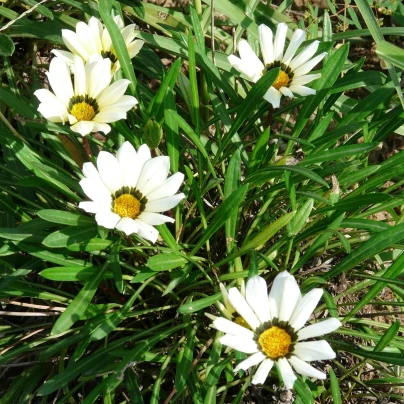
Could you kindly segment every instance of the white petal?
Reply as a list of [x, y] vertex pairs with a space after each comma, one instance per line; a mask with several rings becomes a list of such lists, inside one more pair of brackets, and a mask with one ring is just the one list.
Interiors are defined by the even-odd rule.
[[92, 37], [92, 32], [87, 24], [81, 21], [76, 25], [76, 30], [77, 38], [80, 43], [87, 51], [88, 55], [90, 55], [94, 53], [93, 45], [91, 35]]
[[295, 344], [293, 354], [297, 356], [302, 360], [306, 361], [327, 360], [336, 358], [336, 353], [332, 349], [328, 342], [321, 340], [319, 341], [300, 342]]
[[93, 132], [104, 132], [102, 133], [107, 134], [110, 132], [111, 128], [108, 124], [104, 123], [97, 122], [93, 121], [94, 125]]
[[158, 230], [146, 223], [138, 219], [135, 220], [139, 227], [138, 234], [141, 237], [150, 241], [154, 244], [156, 242], [159, 234]]
[[313, 312], [317, 305], [323, 294], [323, 289], [316, 288], [307, 293], [302, 299], [296, 307], [290, 319], [289, 324], [296, 331], [301, 329], [308, 320], [310, 316]]
[[283, 56], [283, 52], [286, 38], [287, 30], [288, 29], [286, 23], [279, 23], [277, 27], [277, 29], [274, 42], [274, 60], [277, 61], [281, 61]]
[[277, 362], [283, 381], [287, 389], [292, 389], [295, 381], [297, 378], [292, 369], [289, 363], [285, 358], [280, 358]]
[[179, 189], [184, 179], [184, 174], [177, 172], [167, 179], [159, 188], [155, 190], [147, 196], [148, 201], [151, 201], [174, 195]]
[[111, 202], [112, 200], [111, 195], [109, 191], [99, 177], [93, 177], [87, 178], [82, 179], [79, 183], [83, 190], [86, 195], [93, 201], [104, 206], [111, 206]]
[[258, 352], [258, 347], [256, 342], [251, 338], [242, 337], [238, 337], [228, 334], [227, 334], [219, 338], [219, 342], [224, 345], [229, 347], [235, 350], [249, 354], [252, 354]]
[[120, 166], [118, 161], [115, 156], [110, 153], [105, 151], [101, 151], [98, 156], [97, 161], [97, 167], [102, 180], [105, 185], [113, 195], [117, 191], [122, 187], [122, 178]]
[[255, 385], [258, 384], [263, 384], [268, 376], [269, 373], [272, 368], [274, 363], [271, 359], [267, 358], [260, 365], [257, 370], [251, 383]]
[[293, 355], [289, 358], [289, 361], [292, 365], [296, 372], [302, 375], [319, 379], [325, 379], [327, 375], [323, 373], [313, 367], [306, 362]]
[[172, 218], [167, 216], [155, 213], [146, 212], [142, 212], [139, 216], [138, 219], [152, 226], [160, 225], [166, 223], [172, 223], [176, 220]]
[[53, 49], [51, 52], [57, 57], [65, 62], [69, 66], [73, 65], [74, 61], [74, 55], [72, 52], [60, 50], [58, 49]]
[[53, 93], [46, 89], [41, 89], [34, 92], [35, 96], [40, 100], [41, 104], [39, 111], [41, 112], [44, 117], [50, 120], [52, 120], [47, 117], [59, 117], [62, 119], [67, 120], [67, 111], [66, 107], [63, 102], [56, 97]]
[[271, 29], [262, 23], [259, 27], [259, 40], [262, 54], [265, 65], [267, 65], [273, 63], [274, 59], [273, 46], [273, 34]]
[[[126, 112], [133, 108], [138, 102], [136, 98], [128, 95], [123, 95], [111, 105], [104, 105], [100, 110], [99, 114], [96, 116], [116, 113], [123, 118], [119, 119], [126, 119]], [[105, 122], [114, 122], [109, 120], [114, 118], [99, 118], [100, 120], [104, 119]]]
[[115, 228], [123, 232], [127, 235], [134, 234], [132, 233], [137, 233], [139, 229], [139, 227], [135, 220], [132, 219], [128, 217], [123, 217], [118, 223]]
[[241, 59], [242, 60], [246, 62], [251, 66], [251, 70], [252, 70], [258, 73], [262, 73], [264, 66], [263, 64], [254, 52], [251, 47], [247, 41], [242, 39], [238, 44], [238, 48]]
[[311, 60], [305, 63], [298, 68], [294, 71], [294, 75], [297, 77], [305, 75], [311, 71], [327, 54], [326, 52], [315, 57]]
[[74, 54], [78, 55], [86, 61], [89, 56], [89, 53], [85, 46], [83, 46], [76, 33], [70, 30], [62, 29], [62, 37], [63, 41], [68, 49]]
[[288, 66], [290, 62], [294, 56], [297, 50], [304, 41], [306, 38], [306, 34], [305, 30], [297, 29], [294, 33], [291, 40], [286, 52], [281, 62]]
[[95, 178], [99, 177], [99, 175], [98, 171], [92, 162], [85, 162], [82, 168], [83, 174], [86, 178], [97, 177]]
[[93, 132], [94, 126], [94, 122], [90, 121], [80, 121], [71, 126], [70, 129], [75, 132], [79, 133], [83, 136], [85, 136]]
[[130, 142], [126, 141], [120, 146], [117, 152], [116, 157], [119, 163], [121, 171], [122, 179], [122, 186], [134, 187], [132, 179], [133, 173], [136, 169], [136, 165], [137, 155], [135, 148], [131, 144]]
[[92, 49], [92, 53], [97, 53], [101, 54], [102, 50], [102, 45], [101, 41], [103, 28], [101, 23], [95, 16], [91, 17], [88, 23], [89, 31], [89, 37], [88, 39], [90, 43], [90, 45]]
[[271, 86], [265, 94], [263, 98], [271, 104], [272, 104], [274, 108], [279, 108], [280, 105], [281, 93], [273, 87], [272, 88]]
[[232, 336], [244, 337], [249, 339], [253, 339], [254, 337], [254, 333], [250, 330], [238, 324], [226, 319], [222, 317], [218, 317], [213, 321], [212, 325], [214, 328], [227, 334], [234, 335]]
[[226, 309], [230, 315], [230, 319], [232, 316], [232, 315], [235, 311], [234, 307], [232, 306], [230, 302], [229, 297], [227, 290], [223, 284], [221, 283], [219, 283], [219, 285], [225, 306]]
[[246, 300], [249, 305], [253, 310], [262, 324], [270, 320], [271, 321], [269, 304], [268, 297], [267, 285], [264, 279], [257, 275], [247, 281], [246, 290]]
[[86, 95], [87, 88], [85, 70], [83, 61], [80, 57], [76, 56], [74, 58], [74, 92], [75, 96], [80, 95]]
[[281, 87], [279, 90], [282, 94], [282, 95], [292, 98], [294, 98], [294, 96], [292, 92], [291, 92], [289, 88], [285, 87]]
[[89, 213], [96, 213], [101, 210], [100, 209], [99, 205], [97, 203], [89, 201], [79, 202], [79, 208], [84, 210]]
[[291, 276], [287, 271], [281, 271], [275, 278], [269, 294], [269, 302], [271, 314], [271, 318], [279, 318], [279, 312], [281, 301], [282, 295], [285, 293], [284, 286], [285, 281]]
[[118, 80], [106, 88], [99, 97], [97, 101], [100, 109], [112, 105], [121, 98], [124, 94], [127, 88], [131, 81], [124, 79], [121, 80]]
[[334, 318], [330, 318], [323, 321], [306, 327], [298, 331], [298, 341], [302, 340], [316, 337], [324, 335], [332, 332], [338, 329], [342, 324], [338, 319]]
[[238, 372], [240, 370], [246, 370], [262, 362], [267, 357], [261, 352], [257, 352], [238, 364], [234, 370], [234, 372]]
[[170, 164], [170, 160], [168, 156], [161, 156], [150, 159], [146, 162], [143, 167], [137, 184], [137, 188], [142, 194], [146, 196], [153, 191], [161, 186], [167, 178], [169, 172]]
[[295, 85], [291, 85], [289, 88], [291, 92], [298, 94], [302, 96], [307, 96], [316, 94], [316, 90], [303, 86]]
[[96, 213], [95, 218], [98, 224], [99, 225], [109, 229], [114, 229], [117, 224], [121, 218], [120, 217], [120, 216], [110, 211], [102, 211], [104, 212], [100, 212]]
[[252, 65], [248, 63], [248, 61], [241, 60], [241, 59], [233, 55], [229, 55], [228, 58], [229, 63], [238, 71], [243, 74], [247, 76], [250, 81], [255, 82], [259, 80], [259, 79], [262, 75], [262, 70], [258, 72]]
[[126, 161], [121, 167], [122, 172], [123, 176], [123, 185], [131, 187], [136, 188], [139, 176], [143, 166], [151, 157], [150, 150], [146, 144], [140, 146], [136, 154], [132, 154], [134, 153], [128, 151], [129, 145], [126, 145], [125, 141], [121, 147], [126, 149], [122, 151], [128, 155], [125, 157]]
[[50, 62], [49, 71], [47, 74], [48, 79], [54, 93], [59, 100], [67, 107], [70, 99], [74, 95], [70, 69], [66, 63], [63, 60], [56, 57]]
[[250, 326], [254, 330], [261, 325], [259, 320], [240, 292], [237, 288], [233, 287], [228, 291], [230, 302], [235, 309], [244, 319]]
[[48, 120], [52, 122], [59, 122], [64, 124], [65, 123], [69, 120], [68, 118], [68, 114], [66, 110], [62, 110], [59, 106], [42, 103], [38, 106], [38, 112], [39, 112]]
[[284, 287], [284, 292], [281, 297], [281, 301], [279, 311], [279, 320], [289, 322], [289, 321], [294, 310], [301, 299], [301, 294], [300, 289], [294, 277], [290, 276], [285, 280]]
[[113, 19], [115, 23], [121, 31], [124, 27], [124, 23], [120, 15], [117, 15], [113, 17]]
[[87, 72], [87, 94], [91, 97], [95, 99], [99, 96], [102, 91], [107, 88], [111, 81], [111, 61], [108, 59], [104, 59], [96, 63]]
[[126, 119], [127, 116], [126, 111], [118, 110], [112, 110], [114, 111], [103, 112], [105, 111], [100, 111], [93, 119], [94, 122], [101, 123], [110, 123], [115, 122], [122, 119]]
[[290, 63], [289, 66], [292, 70], [293, 71], [295, 70], [303, 64], [310, 60], [313, 57], [317, 50], [319, 45], [319, 41], [314, 41], [300, 52]]
[[133, 39], [136, 37], [135, 28], [135, 24], [130, 24], [122, 29], [121, 32], [123, 38], [126, 45], [127, 45], [134, 40]]
[[111, 38], [107, 29], [106, 28], [103, 30], [102, 37], [102, 47], [105, 52], [111, 51], [113, 47]]
[[137, 55], [141, 49], [144, 43], [144, 41], [140, 40], [135, 40], [127, 46], [127, 51], [128, 49], [129, 56], [131, 59]]
[[148, 202], [147, 203], [144, 211], [157, 213], [166, 211], [171, 209], [180, 203], [181, 200], [185, 198], [185, 196], [182, 192], [173, 196], [168, 197]]
[[296, 77], [293, 78], [291, 84], [292, 85], [304, 85], [313, 81], [321, 77], [322, 76], [321, 73], [315, 73], [317, 74], [312, 74]]

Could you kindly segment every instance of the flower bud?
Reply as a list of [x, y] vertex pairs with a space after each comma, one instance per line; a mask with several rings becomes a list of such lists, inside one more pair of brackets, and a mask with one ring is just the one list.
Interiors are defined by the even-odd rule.
[[150, 149], [154, 149], [158, 147], [162, 138], [163, 132], [161, 127], [157, 121], [153, 118], [150, 118], [146, 124], [144, 128], [144, 138], [147, 145]]

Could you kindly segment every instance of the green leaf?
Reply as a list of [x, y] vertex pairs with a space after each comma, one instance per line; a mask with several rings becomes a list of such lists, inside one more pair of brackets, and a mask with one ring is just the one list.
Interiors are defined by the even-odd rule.
[[90, 266], [86, 267], [80, 266], [66, 266], [62, 267], [56, 267], [48, 268], [38, 273], [45, 279], [56, 281], [81, 281], [86, 280], [96, 275], [100, 271], [100, 267]]
[[60, 224], [69, 226], [86, 227], [95, 225], [94, 219], [86, 216], [70, 212], [63, 211], [59, 210], [49, 209], [43, 209], [45, 210], [40, 210], [36, 212], [39, 217], [47, 221]]
[[331, 389], [331, 393], [333, 401], [333, 404], [342, 404], [342, 401], [340, 389], [338, 380], [333, 369], [330, 366], [329, 370]]
[[158, 272], [170, 270], [186, 264], [188, 261], [187, 259], [181, 256], [177, 256], [172, 253], [168, 254], [165, 252], [162, 254], [160, 254], [150, 257], [147, 262], [147, 266], [154, 271]]
[[376, 345], [374, 349], [375, 352], [382, 352], [394, 338], [397, 334], [399, 332], [400, 326], [400, 321], [396, 320], [388, 329], [388, 330], [383, 332], [382, 336]]
[[376, 53], [380, 59], [383, 59], [400, 68], [400, 69], [404, 69], [404, 50], [401, 48], [384, 40], [377, 44], [376, 49]]
[[77, 295], [58, 319], [54, 325], [51, 332], [52, 335], [56, 335], [61, 333], [67, 330], [78, 320], [81, 315], [83, 315], [95, 294], [100, 283], [104, 277], [104, 273], [107, 267], [106, 263], [98, 272], [94, 277], [87, 282]]
[[15, 47], [13, 42], [10, 37], [5, 34], [1, 33], [0, 34], [0, 56], [10, 56], [14, 53]]
[[175, 386], [178, 392], [186, 385], [190, 369], [193, 359], [193, 353], [194, 349], [195, 337], [197, 329], [195, 326], [191, 331], [186, 342], [180, 362], [177, 366], [175, 378]]
[[217, 293], [217, 294], [198, 300], [194, 302], [187, 303], [179, 307], [177, 311], [181, 314], [190, 314], [201, 310], [215, 303], [219, 300], [221, 299], [221, 293]]
[[94, 238], [97, 234], [97, 228], [91, 227], [86, 229], [73, 227], [69, 227], [61, 230], [56, 231], [50, 234], [43, 240], [42, 244], [48, 247], [55, 248], [67, 247], [73, 244], [83, 244], [89, 241]]

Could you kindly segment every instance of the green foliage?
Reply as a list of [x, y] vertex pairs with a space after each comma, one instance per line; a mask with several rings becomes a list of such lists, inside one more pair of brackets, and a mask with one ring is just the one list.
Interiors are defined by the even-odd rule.
[[[265, 385], [251, 386], [253, 373], [232, 371], [243, 357], [239, 352], [225, 351], [217, 339], [223, 334], [209, 327], [204, 312], [219, 315], [215, 305], [222, 298], [218, 281], [232, 287], [260, 273], [269, 283], [279, 271], [286, 270], [295, 275], [304, 293], [316, 287], [324, 288], [323, 304], [316, 309], [316, 318], [325, 317], [325, 311], [344, 322], [342, 327], [326, 339], [337, 353], [336, 359], [317, 365], [330, 376], [324, 381], [301, 377], [295, 382], [295, 403], [351, 402], [369, 397], [402, 400], [404, 332], [400, 319], [404, 305], [403, 265], [404, 233], [403, 211], [404, 155], [397, 138], [404, 133], [403, 97], [399, 81], [403, 64], [404, 8], [398, 1], [346, 1], [346, 8], [331, 0], [325, 12], [310, 4], [298, 25], [287, 11], [293, 1], [273, 2], [278, 8], [259, 1], [195, 0], [188, 6], [164, 7], [148, 1], [106, 0], [43, 2], [26, 0], [7, 2], [0, 8], [0, 55], [3, 61], [0, 101], [0, 295], [2, 322], [0, 326], [1, 404], [37, 402], [232, 403], [279, 400], [283, 385], [273, 368]], [[101, 18], [110, 33], [122, 68], [115, 76], [130, 80], [129, 92], [140, 102], [125, 119], [114, 123], [108, 136], [90, 135], [84, 140], [66, 124], [47, 122], [37, 110], [38, 102], [33, 91], [43, 87], [52, 48], [65, 49], [61, 29], [73, 29], [79, 21], [87, 21], [92, 15]], [[77, 205], [86, 198], [80, 186], [84, 161], [95, 161], [100, 149], [115, 153], [125, 140], [137, 147], [146, 142], [157, 156], [169, 155], [171, 173], [184, 172], [184, 203], [170, 210], [175, 222], [157, 226], [161, 238], [156, 243], [100, 227], [92, 214], [87, 214]], [[316, 95], [283, 100], [279, 109], [272, 111], [263, 96], [278, 77], [279, 69], [270, 70], [254, 84], [233, 69], [226, 56], [237, 53], [233, 44], [246, 37], [258, 53], [258, 26], [263, 22], [273, 29], [281, 22], [287, 22], [290, 29], [305, 28], [309, 41], [320, 39], [319, 52], [329, 52], [317, 69], [323, 76], [312, 84]], [[137, 37], [146, 42], [137, 56], [131, 61], [123, 36], [111, 17], [122, 14], [125, 24], [138, 23]], [[358, 43], [370, 46], [373, 38], [378, 56], [391, 64], [386, 71], [364, 69], [364, 59], [355, 58]], [[400, 393], [385, 393], [392, 385]]]

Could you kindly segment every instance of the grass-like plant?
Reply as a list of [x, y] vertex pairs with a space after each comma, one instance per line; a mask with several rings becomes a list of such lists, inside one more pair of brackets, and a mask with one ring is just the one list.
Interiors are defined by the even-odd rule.
[[[164, 8], [151, 1], [73, 0], [47, 1], [17, 0], [0, 6], [0, 48], [2, 83], [0, 90], [0, 403], [267, 403], [271, 402], [326, 403], [402, 402], [403, 387], [404, 226], [403, 217], [404, 151], [392, 144], [404, 130], [403, 96], [399, 82], [404, 59], [402, 48], [404, 6], [395, 2], [357, 0], [341, 6], [330, 0], [326, 11], [308, 4], [306, 12], [290, 11], [294, 1], [200, 0]], [[352, 51], [373, 41], [386, 69], [364, 67], [365, 60]], [[301, 67], [312, 58], [318, 66]]]

